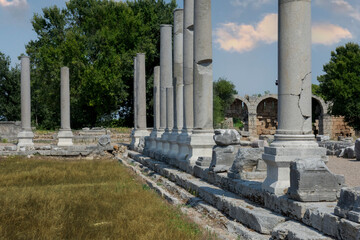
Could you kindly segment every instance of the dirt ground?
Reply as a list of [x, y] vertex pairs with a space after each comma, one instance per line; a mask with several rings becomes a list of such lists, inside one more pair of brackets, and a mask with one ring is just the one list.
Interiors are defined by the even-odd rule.
[[345, 182], [348, 186], [352, 186], [352, 187], [356, 186], [360, 186], [360, 161], [356, 161], [356, 159], [351, 159], [339, 158], [335, 156], [329, 156], [329, 161], [327, 165], [330, 170], [334, 173], [339, 174], [341, 174], [345, 176]]

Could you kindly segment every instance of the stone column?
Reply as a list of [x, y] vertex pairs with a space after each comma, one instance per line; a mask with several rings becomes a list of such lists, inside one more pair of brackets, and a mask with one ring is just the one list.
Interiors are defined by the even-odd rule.
[[21, 123], [22, 129], [18, 136], [18, 147], [31, 147], [34, 145], [33, 141], [34, 135], [32, 131], [31, 124], [31, 101], [30, 78], [30, 58], [26, 56], [22, 56], [21, 59]]
[[278, 103], [278, 129], [276, 133], [274, 142], [266, 149], [263, 158], [267, 165], [267, 177], [263, 183], [262, 188], [265, 190], [278, 195], [285, 194], [290, 184], [290, 162], [300, 158], [308, 157], [319, 158], [319, 157], [326, 158], [325, 153], [325, 149], [319, 148], [312, 133], [311, 104], [311, 0], [279, 0], [279, 31], [278, 54], [278, 71], [279, 77], [278, 94], [279, 98]]
[[60, 88], [61, 96], [61, 128], [58, 134], [58, 146], [72, 146], [73, 144], [73, 134], [71, 130], [70, 123], [70, 96], [69, 75], [69, 68], [67, 67], [62, 67], [61, 70], [61, 90]]
[[173, 75], [174, 97], [174, 125], [170, 139], [171, 144], [169, 156], [171, 163], [176, 165], [176, 160], [178, 156], [179, 150], [178, 139], [177, 139], [183, 127], [183, 86], [184, 88], [183, 79], [183, 9], [176, 9], [174, 12], [174, 48]]
[[135, 66], [136, 70], [136, 82], [135, 84], [136, 88], [134, 92], [135, 97], [136, 121], [135, 131], [134, 132], [132, 142], [134, 142], [134, 150], [142, 152], [144, 147], [145, 141], [145, 137], [149, 136], [149, 133], [147, 129], [146, 118], [146, 85], [145, 62], [145, 53], [138, 53], [136, 57], [136, 62]]
[[153, 111], [154, 119], [154, 126], [149, 138], [150, 144], [150, 148], [146, 154], [151, 157], [154, 157], [155, 151], [156, 151], [157, 141], [160, 137], [161, 139], [161, 134], [158, 130], [160, 125], [160, 66], [156, 66], [154, 69], [154, 77], [153, 98], [153, 107], [154, 113]]
[[[212, 148], [215, 144], [213, 138], [214, 133], [213, 126], [213, 82], [212, 59], [212, 34], [211, 11], [211, 0], [196, 0], [194, 3], [194, 65], [193, 69], [194, 73], [194, 112], [194, 129], [191, 138], [191, 151], [190, 164], [198, 160], [199, 157], [207, 157], [211, 159], [212, 153]], [[197, 165], [210, 165], [210, 161], [206, 162], [207, 163], [197, 161]]]
[[134, 93], [133, 97], [134, 117], [134, 129], [136, 129], [138, 123], [137, 122], [137, 108], [136, 104], [137, 98], [137, 93], [136, 76], [136, 57], [134, 57], [134, 71], [133, 78], [134, 76], [133, 83], [133, 89]]
[[173, 75], [172, 68], [172, 25], [162, 24], [160, 27], [160, 126], [159, 131], [163, 133], [160, 141], [157, 141], [157, 151], [155, 155], [155, 159], [160, 159], [167, 154], [170, 148], [169, 139], [169, 135], [170, 135], [167, 121], [170, 117], [167, 115], [171, 114], [166, 111], [166, 88], [172, 87], [172, 79]]
[[[193, 55], [194, 47], [194, 32], [193, 34], [194, 26], [194, 0], [184, 0], [183, 23], [183, 80], [184, 84], [183, 93], [183, 125], [182, 132], [178, 139], [180, 151], [179, 149], [178, 160], [183, 161], [189, 156], [190, 150], [190, 135], [192, 134], [193, 126], [193, 110], [194, 112], [193, 103], [193, 75], [194, 53]], [[184, 163], [178, 166], [184, 170], [186, 170], [187, 162], [182, 162]]]

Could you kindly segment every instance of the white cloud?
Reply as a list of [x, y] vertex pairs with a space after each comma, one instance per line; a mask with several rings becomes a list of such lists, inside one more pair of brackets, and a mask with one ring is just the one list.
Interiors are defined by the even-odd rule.
[[339, 42], [343, 39], [350, 39], [353, 37], [351, 33], [346, 29], [336, 25], [330, 24], [314, 24], [312, 28], [312, 40], [313, 44], [331, 45], [335, 44]]
[[264, 17], [262, 21], [258, 23], [255, 27], [251, 25], [247, 25], [243, 24], [239, 25], [235, 23], [226, 23], [221, 25], [221, 27], [215, 30], [216, 41], [220, 46], [223, 49], [227, 51], [245, 52], [254, 49], [260, 42], [264, 42], [270, 44], [277, 41], [277, 14], [269, 14]]
[[27, 1], [28, 0], [14, 0], [10, 1], [6, 0], [0, 0], [0, 6], [3, 7], [12, 7], [23, 8], [28, 6]]
[[[277, 14], [268, 14], [258, 23], [255, 26], [243, 24], [229, 23], [222, 24], [214, 31], [215, 37], [215, 42], [219, 44], [220, 48], [226, 51], [237, 52], [241, 53], [253, 50], [255, 48], [260, 44], [271, 44], [278, 41], [278, 18]], [[325, 24], [314, 24], [312, 28], [312, 38], [313, 44], [330, 45], [337, 43], [344, 39], [352, 39], [352, 34], [346, 29], [336, 25], [323, 23]]]
[[263, 5], [271, 2], [271, 0], [232, 0], [231, 3], [234, 6], [242, 7], [245, 8], [249, 6], [250, 5], [257, 8]]
[[345, 15], [350, 17], [358, 21], [360, 21], [360, 10], [349, 3], [348, 1], [344, 0], [315, 0], [315, 4], [316, 4], [323, 7], [330, 8], [331, 8], [332, 11], [336, 13]]

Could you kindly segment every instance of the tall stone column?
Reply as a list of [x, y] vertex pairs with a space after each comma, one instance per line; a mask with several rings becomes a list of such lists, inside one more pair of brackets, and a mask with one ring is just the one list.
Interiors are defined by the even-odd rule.
[[149, 138], [150, 144], [148, 152], [146, 152], [147, 156], [154, 157], [154, 152], [156, 151], [157, 141], [160, 137], [161, 139], [161, 134], [158, 130], [160, 125], [160, 66], [156, 66], [154, 69], [154, 74], [153, 95], [153, 104], [154, 126]]
[[209, 165], [210, 161], [206, 162], [206, 163], [198, 161], [199, 157], [212, 157], [212, 148], [215, 144], [213, 138], [214, 133], [213, 126], [213, 81], [212, 58], [212, 34], [211, 11], [211, 0], [196, 0], [194, 3], [194, 65], [193, 69], [194, 73], [194, 122], [194, 126], [193, 133], [191, 137], [191, 151], [190, 164], [196, 161], [198, 165]]
[[133, 136], [132, 142], [134, 143], [134, 150], [141, 152], [143, 151], [145, 141], [145, 137], [149, 136], [149, 133], [147, 129], [146, 118], [146, 85], [145, 62], [145, 53], [138, 53], [136, 57], [136, 62], [135, 66], [136, 72], [136, 82], [135, 84], [136, 88], [134, 92], [135, 98], [135, 107], [136, 111], [135, 115], [136, 123], [135, 130]]
[[61, 86], [60, 90], [61, 94], [61, 128], [58, 134], [58, 146], [72, 146], [73, 144], [73, 134], [71, 130], [70, 123], [70, 97], [69, 68], [67, 67], [62, 67], [61, 70]]
[[167, 154], [170, 148], [169, 137], [171, 129], [169, 129], [167, 119], [170, 119], [169, 114], [166, 107], [167, 102], [166, 99], [166, 89], [172, 86], [172, 79], [173, 75], [172, 64], [172, 25], [162, 24], [160, 27], [160, 126], [159, 131], [162, 132], [162, 137], [157, 143], [157, 151], [155, 155], [155, 159], [160, 159]]
[[279, 31], [278, 54], [278, 71], [279, 77], [278, 94], [279, 98], [278, 103], [278, 130], [276, 131], [275, 140], [265, 151], [263, 158], [267, 165], [267, 177], [263, 183], [262, 188], [265, 190], [278, 195], [284, 194], [290, 185], [290, 162], [302, 157], [326, 158], [326, 154], [325, 149], [319, 148], [312, 133], [311, 104], [311, 0], [279, 0]]
[[133, 98], [134, 116], [134, 129], [136, 129], [138, 123], [137, 122], [137, 108], [136, 104], [137, 98], [137, 87], [136, 82], [137, 84], [136, 77], [136, 57], [134, 57], [134, 71], [133, 78], [134, 76], [133, 83], [133, 89], [134, 93]]
[[176, 161], [179, 153], [178, 137], [183, 127], [183, 86], [184, 88], [183, 79], [183, 9], [176, 9], [174, 12], [174, 33], [174, 38], [173, 42], [174, 46], [173, 53], [174, 51], [173, 70], [173, 75], [174, 97], [174, 125], [170, 139], [171, 144], [169, 156], [171, 163], [176, 165]]
[[[194, 46], [194, 0], [184, 0], [183, 21], [183, 80], [184, 84], [183, 93], [183, 125], [182, 132], [178, 139], [179, 147], [180, 148], [178, 156], [178, 160], [183, 161], [189, 156], [190, 152], [190, 137], [192, 133], [193, 127], [193, 110], [194, 112], [193, 104], [194, 106], [193, 97], [193, 82]], [[179, 167], [185, 170], [187, 165], [186, 162], [183, 162], [183, 166], [179, 165]]]
[[32, 131], [31, 124], [31, 101], [30, 78], [30, 58], [26, 56], [22, 56], [21, 59], [21, 123], [22, 129], [18, 136], [18, 147], [31, 147], [34, 145], [33, 141], [34, 135]]

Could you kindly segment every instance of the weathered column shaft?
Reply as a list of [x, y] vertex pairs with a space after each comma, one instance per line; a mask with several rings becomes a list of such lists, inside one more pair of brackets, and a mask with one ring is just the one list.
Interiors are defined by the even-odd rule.
[[171, 87], [167, 88], [166, 89], [166, 110], [168, 114], [167, 113], [166, 119], [167, 124], [165, 128], [171, 130], [173, 127], [174, 121], [173, 117], [174, 117], [173, 101], [174, 103], [173, 94], [173, 88]]
[[166, 122], [167, 117], [166, 104], [166, 88], [171, 87], [172, 85], [172, 79], [173, 75], [172, 70], [172, 26], [164, 24], [160, 26], [160, 115], [161, 113], [160, 122], [160, 129], [165, 129], [167, 124]]
[[154, 69], [154, 87], [153, 91], [154, 103], [153, 109], [154, 111], [153, 116], [154, 114], [154, 129], [158, 129], [160, 126], [160, 66], [156, 66]]
[[194, 7], [194, 84], [194, 128], [198, 130], [213, 130], [213, 83], [212, 60], [212, 34], [211, 11], [211, 0], [196, 0]]
[[184, 78], [183, 98], [184, 102], [183, 103], [184, 126], [184, 130], [191, 130], [193, 127], [193, 121], [194, 116], [193, 113], [194, 109], [193, 104], [193, 80], [194, 48], [194, 32], [193, 34], [194, 26], [194, 0], [184, 0], [184, 6], [183, 43], [184, 47], [183, 48], [183, 80]]
[[22, 129], [27, 131], [31, 131], [31, 99], [30, 78], [30, 58], [26, 56], [22, 56], [21, 59], [21, 117]]
[[136, 82], [137, 88], [136, 95], [137, 101], [136, 99], [137, 119], [137, 129], [141, 129], [144, 130], [147, 128], [146, 119], [146, 83], [145, 62], [145, 54], [141, 53], [138, 53], [136, 59]]
[[71, 129], [70, 122], [70, 97], [69, 68], [67, 67], [62, 67], [61, 70], [61, 129], [65, 130], [69, 130]]
[[174, 129], [183, 129], [183, 86], [184, 88], [183, 79], [183, 9], [176, 9], [174, 12], [174, 69], [173, 67], [174, 73], [173, 85], [174, 87]]
[[277, 134], [294, 135], [303, 135], [312, 134], [312, 121], [311, 116], [312, 112], [311, 105], [311, 0], [305, 0], [297, 1], [279, 0], [279, 22], [278, 65], [279, 78], [278, 93], [279, 97], [278, 110], [278, 127]]
[[134, 110], [133, 108], [134, 112], [134, 129], [136, 129], [138, 124], [137, 121], [137, 108], [136, 104], [137, 98], [137, 92], [136, 75], [136, 57], [134, 57], [134, 74], [133, 78], [134, 76], [133, 83], [133, 104]]

